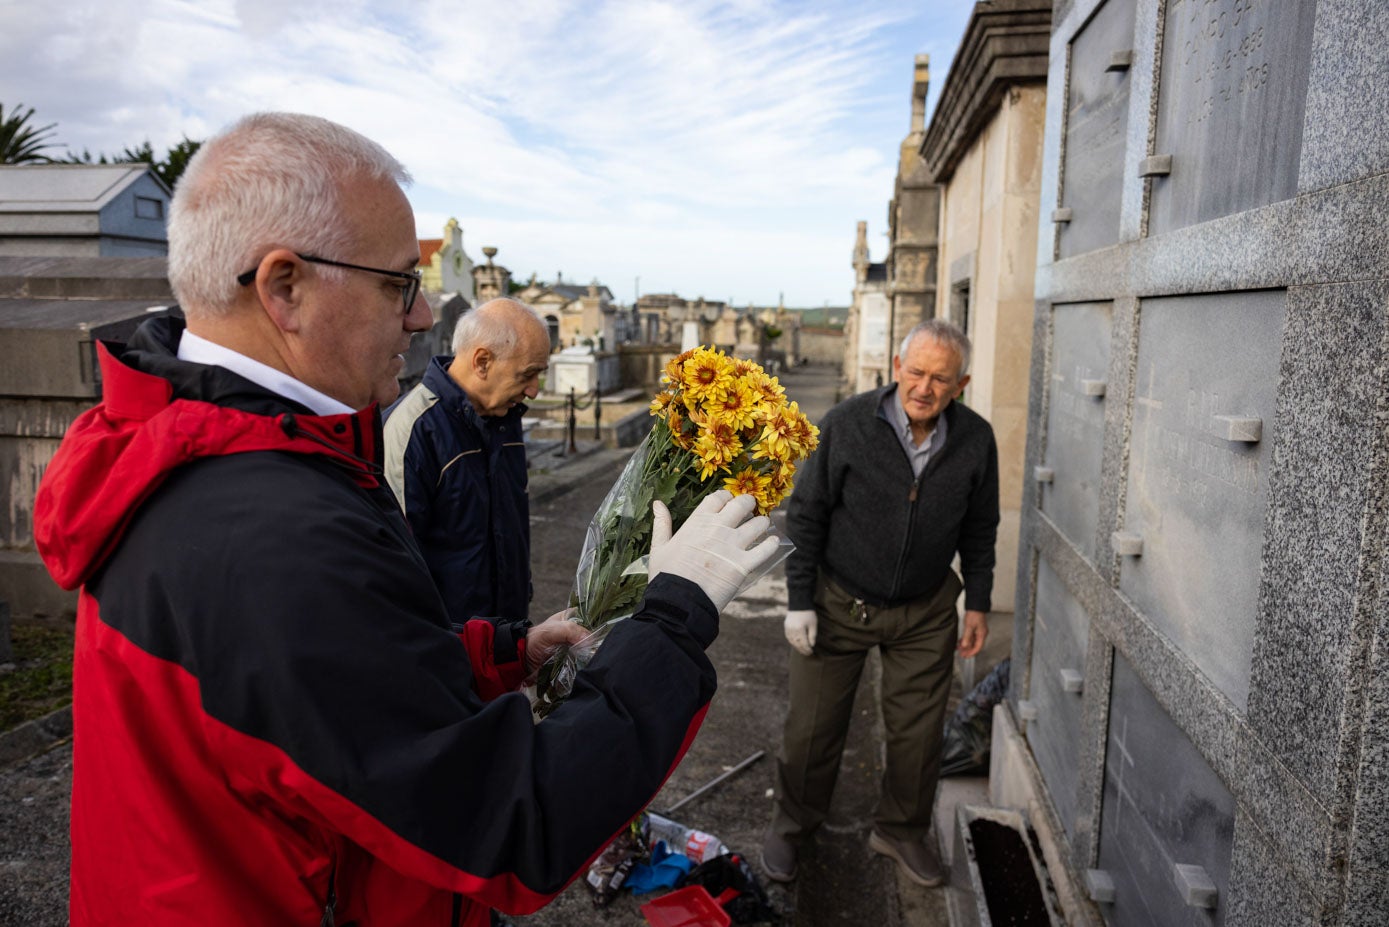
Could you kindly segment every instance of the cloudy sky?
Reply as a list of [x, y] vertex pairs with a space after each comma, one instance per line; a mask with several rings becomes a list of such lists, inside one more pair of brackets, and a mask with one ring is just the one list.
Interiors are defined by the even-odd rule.
[[314, 113], [345, 123], [384, 144], [415, 176], [409, 192], [421, 237], [438, 237], [450, 215], [462, 223], [466, 251], [478, 262], [486, 244], [518, 278], [601, 280], [625, 303], [639, 290], [754, 304], [846, 305], [852, 285], [850, 261], [856, 220], [868, 220], [873, 257], [881, 260], [899, 142], [909, 129], [913, 55], [928, 52], [932, 61], [931, 111], [973, 5], [969, 0], [729, 0], [512, 0], [506, 2], [327, 0], [66, 0], [54, 5], [0, 3], [0, 104], [34, 106], [37, 124], [57, 123], [54, 140], [75, 149], [114, 153], [148, 139], [160, 153], [185, 136], [202, 139], [245, 112], [276, 108]]

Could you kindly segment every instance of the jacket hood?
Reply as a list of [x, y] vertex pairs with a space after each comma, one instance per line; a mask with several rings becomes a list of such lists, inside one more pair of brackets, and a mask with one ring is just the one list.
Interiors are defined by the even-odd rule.
[[321, 456], [345, 468], [360, 486], [376, 487], [380, 473], [380, 420], [375, 406], [352, 414], [319, 416], [222, 368], [178, 361], [175, 349], [184, 328], [180, 320], [168, 318], [147, 321], [127, 345], [102, 341], [97, 348], [103, 388], [103, 401], [76, 419], [44, 473], [35, 501], [34, 530], [37, 549], [54, 580], [66, 590], [82, 585], [100, 567], [143, 502], [179, 467], [203, 458], [270, 450]]

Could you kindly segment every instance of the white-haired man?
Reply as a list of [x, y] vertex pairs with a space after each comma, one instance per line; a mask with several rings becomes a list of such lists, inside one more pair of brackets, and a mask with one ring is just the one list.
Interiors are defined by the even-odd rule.
[[[761, 855], [769, 877], [785, 881], [795, 876], [798, 849], [824, 821], [835, 784], [864, 659], [871, 648], [880, 649], [887, 751], [882, 790], [868, 846], [895, 860], [908, 879], [928, 887], [944, 880], [937, 853], [927, 841], [939, 768], [945, 707], [957, 643], [956, 598], [964, 588], [966, 615], [957, 651], [966, 658], [979, 652], [986, 638], [999, 514], [997, 453], [991, 426], [976, 413], [954, 401], [968, 382], [969, 340], [946, 320], [928, 319], [910, 330], [894, 359], [895, 384], [851, 397], [830, 410], [821, 424], [819, 447], [799, 473], [788, 511], [788, 533], [797, 547], [787, 562], [788, 602], [785, 630], [790, 645], [789, 709], [778, 766], [777, 802]], [[963, 581], [951, 567], [958, 553]]]
[[648, 595], [638, 615], [615, 628], [566, 703], [537, 725], [524, 695], [508, 690], [555, 638], [549, 621], [532, 630], [511, 665], [495, 662], [486, 621], [455, 633], [394, 498], [381, 479], [379, 406], [396, 398], [401, 350], [431, 319], [418, 293], [418, 248], [401, 165], [379, 146], [346, 128], [316, 117], [262, 113], [240, 121], [202, 146], [176, 191], [169, 226], [171, 281], [188, 321], [151, 319], [127, 345], [102, 345], [103, 401], [72, 426], [44, 476], [36, 504], [36, 538], [49, 570], [65, 588], [81, 587], [74, 663], [71, 924], [248, 924], [487, 925], [492, 907], [527, 912], [544, 904], [651, 799], [696, 732], [716, 682], [704, 651], [717, 632], [717, 612], [776, 547], [747, 502], [718, 493], [672, 537], [667, 514], [658, 510]]
[[384, 429], [386, 476], [403, 509], [455, 627], [475, 618], [495, 618], [500, 638], [524, 636], [531, 594], [527, 462], [522, 427], [525, 400], [535, 396], [551, 350], [547, 326], [532, 309], [512, 299], [498, 298], [463, 314], [453, 334], [453, 354], [432, 357], [421, 382], [387, 410]]

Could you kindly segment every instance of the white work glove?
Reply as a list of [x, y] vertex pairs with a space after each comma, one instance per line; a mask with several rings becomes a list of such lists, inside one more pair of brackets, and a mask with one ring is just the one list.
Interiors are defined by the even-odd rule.
[[736, 596], [746, 578], [763, 566], [777, 554], [779, 543], [776, 535], [768, 535], [771, 520], [765, 516], [751, 517], [757, 501], [750, 495], [734, 496], [726, 490], [720, 490], [705, 498], [676, 533], [672, 534], [672, 518], [666, 506], [659, 501], [653, 503], [653, 535], [648, 567], [650, 579], [663, 572], [678, 575], [699, 585], [719, 612]]
[[818, 620], [816, 611], [812, 610], [788, 610], [784, 622], [784, 630], [786, 638], [792, 647], [803, 656], [811, 656], [815, 644]]

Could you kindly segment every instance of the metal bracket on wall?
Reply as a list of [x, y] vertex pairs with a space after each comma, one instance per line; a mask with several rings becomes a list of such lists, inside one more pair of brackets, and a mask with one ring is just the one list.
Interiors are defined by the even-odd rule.
[[1111, 545], [1115, 553], [1121, 556], [1137, 557], [1142, 555], [1143, 547], [1143, 539], [1139, 534], [1131, 532], [1114, 532], [1111, 536]]
[[1262, 436], [1262, 420], [1256, 417], [1225, 415], [1218, 415], [1213, 418], [1212, 433], [1228, 441], [1242, 443], [1258, 443]]
[[1132, 66], [1133, 53], [1132, 49], [1124, 49], [1112, 53], [1105, 69], [1108, 72], [1126, 72]]
[[1172, 155], [1168, 154], [1154, 155], [1144, 158], [1139, 164], [1139, 177], [1165, 176], [1170, 175], [1172, 168]]

